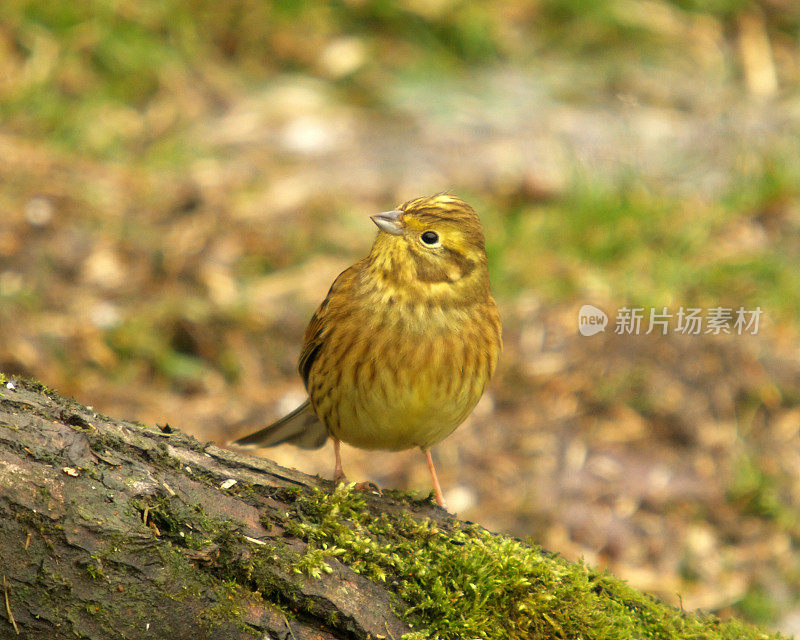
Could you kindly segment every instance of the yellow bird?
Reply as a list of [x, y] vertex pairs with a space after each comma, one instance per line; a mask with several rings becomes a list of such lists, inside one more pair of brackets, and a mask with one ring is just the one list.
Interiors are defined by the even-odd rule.
[[491, 294], [482, 227], [473, 208], [456, 196], [443, 194], [411, 200], [390, 211], [370, 217], [380, 229], [369, 255], [338, 275], [305, 331], [299, 367], [309, 398], [292, 413], [232, 444], [240, 446], [267, 447], [289, 442], [304, 448], [318, 448], [331, 436], [335, 455], [334, 482], [347, 481], [341, 463], [340, 441], [364, 449], [400, 450], [418, 447], [425, 453], [438, 505], [445, 505], [429, 449], [453, 432], [475, 407], [495, 370], [502, 344], [500, 316]]

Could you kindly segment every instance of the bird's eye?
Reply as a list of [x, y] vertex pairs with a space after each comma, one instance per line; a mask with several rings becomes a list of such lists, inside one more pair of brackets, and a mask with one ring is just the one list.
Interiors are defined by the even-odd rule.
[[432, 231], [425, 231], [420, 237], [423, 243], [430, 246], [437, 244], [439, 241], [439, 235]]

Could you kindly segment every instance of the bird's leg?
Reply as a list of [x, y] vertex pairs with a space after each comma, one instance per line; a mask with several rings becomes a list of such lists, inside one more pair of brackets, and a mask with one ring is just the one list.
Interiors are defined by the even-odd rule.
[[333, 482], [335, 486], [341, 483], [347, 484], [348, 480], [343, 470], [340, 449], [340, 440], [332, 436], [335, 458], [335, 467], [333, 477]]
[[[336, 487], [341, 483], [348, 484], [348, 480], [343, 470], [340, 449], [340, 440], [332, 436], [335, 458], [335, 466], [333, 478], [333, 483]], [[382, 495], [380, 488], [373, 483], [368, 481], [355, 484], [355, 490], [373, 493]]]
[[446, 510], [447, 508], [435, 469], [430, 450], [424, 449], [425, 454], [429, 470], [432, 478], [435, 495], [437, 504]]

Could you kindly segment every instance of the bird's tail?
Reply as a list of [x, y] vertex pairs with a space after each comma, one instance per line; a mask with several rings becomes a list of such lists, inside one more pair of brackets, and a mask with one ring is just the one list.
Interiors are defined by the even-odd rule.
[[328, 436], [327, 429], [315, 414], [308, 399], [303, 404], [287, 415], [267, 426], [251, 434], [230, 443], [238, 447], [254, 448], [269, 447], [285, 443], [290, 443], [305, 449], [313, 449], [321, 447], [326, 441]]

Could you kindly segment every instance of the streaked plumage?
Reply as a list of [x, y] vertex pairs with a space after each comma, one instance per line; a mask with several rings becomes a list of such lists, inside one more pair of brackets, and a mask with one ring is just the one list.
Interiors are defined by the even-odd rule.
[[380, 230], [369, 255], [339, 275], [306, 329], [298, 367], [310, 399], [290, 415], [234, 443], [243, 446], [272, 446], [287, 441], [306, 448], [321, 446], [330, 434], [334, 440], [337, 462], [334, 480], [343, 479], [337, 441], [343, 441], [360, 448], [395, 450], [419, 447], [426, 452], [439, 503], [443, 500], [428, 451], [461, 424], [479, 400], [496, 367], [501, 345], [501, 323], [490, 289], [484, 241], [479, 219], [471, 207], [455, 196], [439, 195], [412, 200], [392, 211], [372, 217]]

